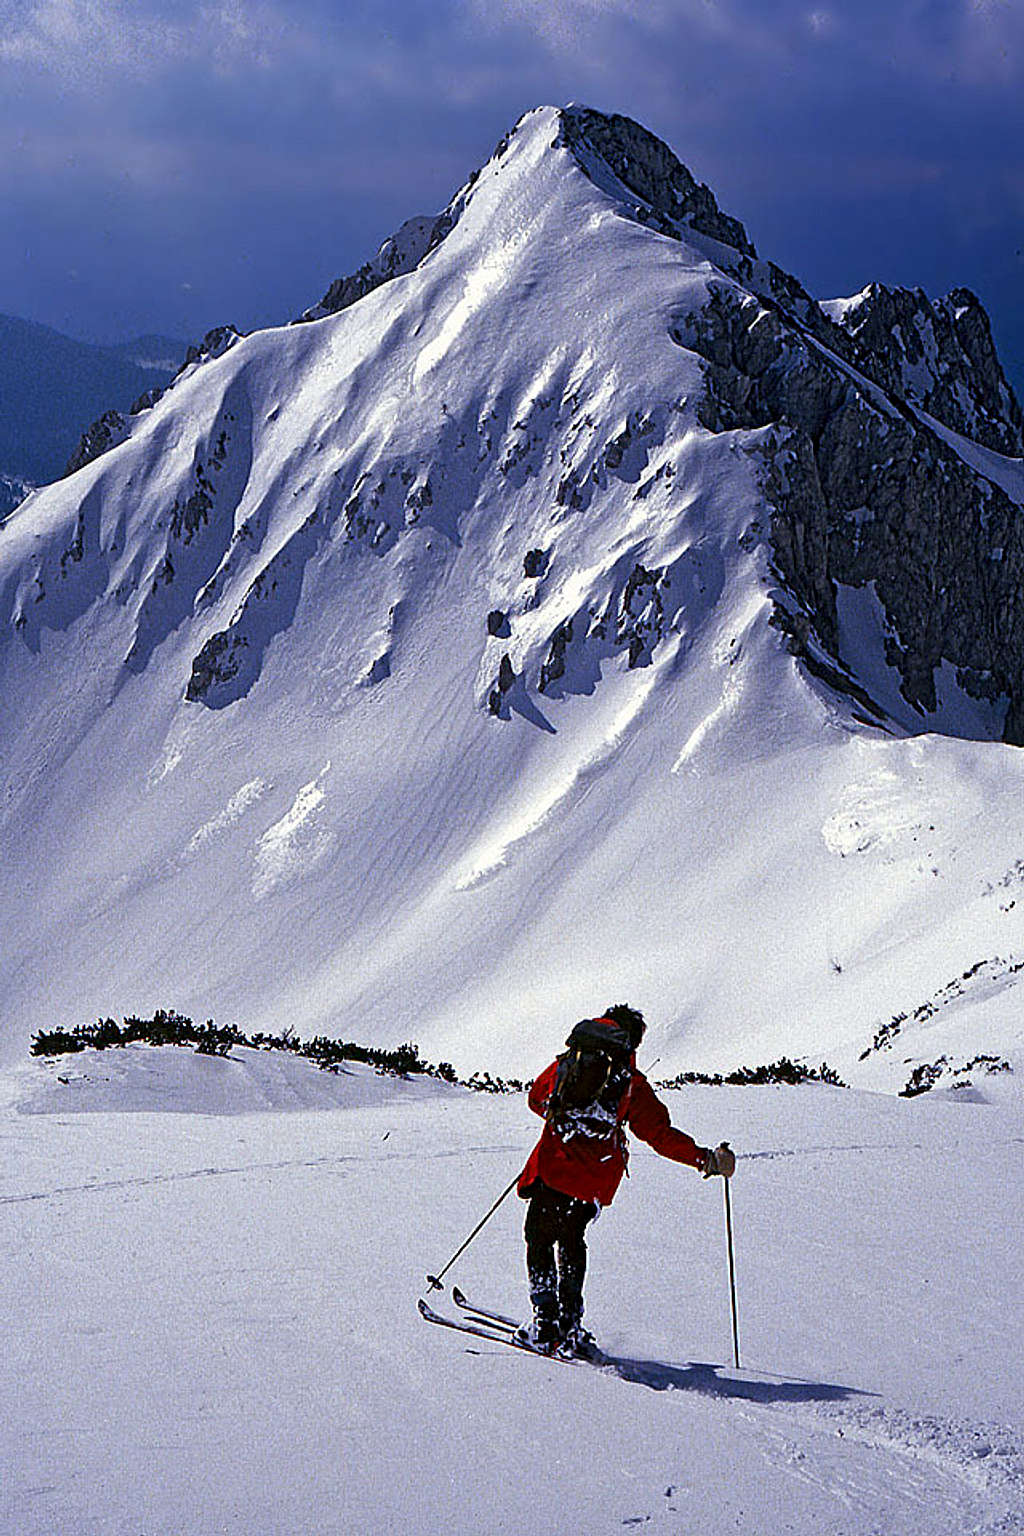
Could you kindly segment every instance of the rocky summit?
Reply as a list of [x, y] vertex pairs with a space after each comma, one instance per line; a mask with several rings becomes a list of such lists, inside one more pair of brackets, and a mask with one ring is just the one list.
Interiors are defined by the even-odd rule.
[[1016, 899], [1024, 850], [1006, 846], [1024, 775], [1023, 423], [978, 299], [961, 288], [940, 299], [872, 284], [854, 298], [819, 301], [768, 259], [668, 147], [634, 121], [573, 106], [528, 112], [438, 216], [417, 217], [291, 325], [246, 336], [222, 326], [193, 351], [170, 388], [98, 423], [64, 481], [33, 493], [0, 527], [0, 677], [4, 839], [18, 873], [1, 906], [8, 1039], [92, 1011], [165, 1004], [334, 1033], [406, 1040], [461, 1063], [522, 1071], [559, 1021], [627, 995], [652, 1014], [667, 1070], [814, 1051], [879, 1085], [896, 1087], [912, 1061], [1017, 1048], [1010, 1002], [1024, 940]]

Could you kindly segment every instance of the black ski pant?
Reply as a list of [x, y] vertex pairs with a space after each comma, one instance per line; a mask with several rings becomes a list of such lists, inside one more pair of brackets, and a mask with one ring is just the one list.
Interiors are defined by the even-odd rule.
[[537, 1324], [556, 1327], [563, 1332], [579, 1323], [583, 1312], [583, 1289], [587, 1259], [585, 1228], [597, 1214], [598, 1206], [553, 1190], [538, 1179], [532, 1186], [525, 1221], [526, 1258], [531, 1302]]

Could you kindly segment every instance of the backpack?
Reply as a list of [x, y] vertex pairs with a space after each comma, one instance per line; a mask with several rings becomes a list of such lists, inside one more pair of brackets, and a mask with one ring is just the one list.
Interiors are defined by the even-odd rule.
[[594, 1140], [606, 1140], [619, 1132], [619, 1111], [632, 1080], [632, 1041], [627, 1031], [610, 1019], [587, 1019], [575, 1025], [566, 1042], [567, 1050], [559, 1056], [555, 1082], [547, 1106], [545, 1118], [562, 1141], [568, 1141], [576, 1137]]

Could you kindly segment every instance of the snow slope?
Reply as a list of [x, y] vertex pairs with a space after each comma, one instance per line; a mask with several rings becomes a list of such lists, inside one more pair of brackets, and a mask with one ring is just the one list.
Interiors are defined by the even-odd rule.
[[[612, 178], [591, 178], [558, 140], [558, 115], [547, 107], [529, 115], [451, 205], [448, 236], [417, 264], [336, 315], [235, 341], [223, 354], [192, 365], [119, 445], [59, 485], [35, 492], [0, 530], [1, 830], [6, 877], [0, 891], [1, 1055], [18, 1060], [35, 1029], [165, 1005], [254, 1029], [333, 1032], [384, 1044], [414, 1038], [432, 1058], [528, 1076], [552, 1025], [626, 997], [647, 1012], [663, 1073], [806, 1053], [876, 1086], [901, 1087], [917, 1060], [1020, 1057], [1017, 963], [1024, 957], [1022, 757], [997, 743], [1000, 711], [966, 698], [948, 678], [927, 721], [902, 704], [868, 592], [839, 607], [863, 672], [891, 714], [884, 730], [859, 725], [849, 703], [800, 671], [775, 628], [753, 431], [709, 433], [697, 420], [704, 363], [679, 341], [681, 322], [704, 303], [721, 249], [704, 236], [668, 239], [634, 220]], [[907, 1023], [862, 1063], [879, 1030], [901, 1012]]]
[[[1024, 1531], [1024, 1390], [1020, 1373], [1022, 1195], [1020, 1113], [1007, 1106], [823, 1089], [689, 1089], [668, 1094], [674, 1120], [706, 1143], [728, 1135], [740, 1155], [733, 1191], [742, 1369], [732, 1367], [721, 1187], [635, 1146], [630, 1181], [591, 1231], [588, 1318], [612, 1359], [604, 1371], [534, 1358], [425, 1325], [414, 1310], [425, 1272], [440, 1267], [523, 1161], [537, 1127], [521, 1096], [494, 1099], [430, 1083], [421, 1091], [359, 1070], [335, 1079], [305, 1063], [237, 1050], [230, 1061], [141, 1047], [22, 1067], [2, 1079], [0, 1223], [5, 1259], [5, 1344], [0, 1363], [0, 1529], [7, 1535], [279, 1536], [332, 1531], [607, 1536], [631, 1529], [716, 1536], [977, 1536]], [[525, 1306], [519, 1201], [509, 1199], [453, 1271], [464, 1290], [518, 1315]]]

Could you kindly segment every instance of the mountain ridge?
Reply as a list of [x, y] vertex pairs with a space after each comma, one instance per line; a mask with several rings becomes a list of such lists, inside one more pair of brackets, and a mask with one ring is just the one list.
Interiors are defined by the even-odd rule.
[[[666, 181], [658, 140], [627, 120], [545, 107], [527, 115], [450, 203], [443, 240], [421, 222], [379, 282], [322, 318], [244, 337], [224, 329], [132, 423], [123, 441], [26, 503], [0, 530], [0, 638], [7, 773], [1, 820], [26, 886], [4, 899], [8, 1012], [19, 1034], [89, 1002], [102, 1012], [162, 1005], [315, 1031], [419, 1039], [430, 1054], [515, 1075], [553, 1012], [581, 1012], [628, 992], [662, 1019], [667, 1071], [810, 1050], [854, 1066], [888, 1015], [941, 989], [955, 968], [1024, 944], [1017, 915], [982, 894], [1006, 876], [1002, 825], [1017, 797], [1019, 712], [1020, 645], [1000, 654], [1020, 556], [1014, 461], [956, 435], [849, 361], [858, 343], [795, 282], [763, 261], [706, 189], [668, 164], [664, 210], [640, 199], [589, 141], [596, 136], [641, 190]], [[977, 1048], [1008, 1049], [1013, 1036], [1007, 991]], [[862, 1070], [893, 1086], [902, 1064], [873, 1060]], [[967, 573], [937, 615], [960, 546]], [[98, 742], [116, 744], [109, 775], [93, 761]], [[805, 1016], [784, 1015], [795, 977]], [[779, 990], [773, 947], [790, 973]]]

